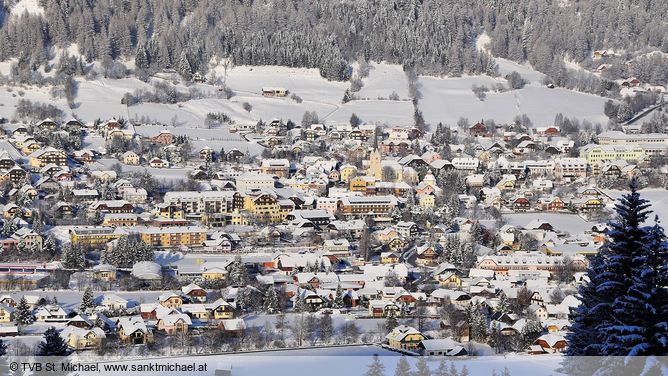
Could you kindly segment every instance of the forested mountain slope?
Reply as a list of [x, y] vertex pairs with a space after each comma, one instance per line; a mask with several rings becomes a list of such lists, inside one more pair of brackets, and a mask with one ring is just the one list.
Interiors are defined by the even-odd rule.
[[[346, 80], [350, 75], [349, 62], [361, 58], [396, 63], [415, 68], [419, 73], [452, 75], [491, 73], [495, 66], [489, 55], [476, 49], [475, 40], [484, 31], [491, 37], [490, 51], [495, 56], [528, 62], [560, 84], [564, 69], [564, 57], [584, 65], [591, 64], [591, 50], [610, 49], [631, 53], [653, 50], [668, 51], [668, 2], [661, 0], [392, 0], [341, 0], [337, 1], [303, 0], [35, 0], [42, 9], [38, 12], [14, 12], [16, 0], [4, 0], [0, 34], [0, 61], [18, 57], [17, 70], [29, 70], [47, 62], [52, 46], [65, 48], [74, 42], [85, 60], [107, 61], [107, 67], [117, 58], [135, 59], [136, 67], [148, 73], [171, 67], [183, 74], [207, 71], [211, 57], [231, 57], [235, 65], [280, 65], [318, 68], [327, 79]], [[662, 71], [654, 78], [661, 79], [667, 72]]]

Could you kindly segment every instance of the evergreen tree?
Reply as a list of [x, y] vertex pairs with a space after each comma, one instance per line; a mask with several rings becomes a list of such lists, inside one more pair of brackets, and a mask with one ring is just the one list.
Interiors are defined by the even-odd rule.
[[372, 363], [368, 366], [368, 370], [366, 371], [365, 376], [384, 376], [385, 374], [385, 366], [380, 362], [378, 354], [374, 354]]
[[618, 219], [609, 223], [610, 229], [607, 235], [611, 238], [590, 261], [587, 273], [590, 282], [580, 287], [579, 293], [581, 304], [571, 313], [572, 331], [566, 336], [569, 342], [568, 355], [628, 355], [628, 350], [615, 339], [619, 334], [613, 328], [618, 325], [617, 317], [611, 314], [616, 310], [615, 302], [618, 298], [624, 296], [631, 286], [632, 266], [636, 257], [642, 257], [646, 250], [645, 245], [647, 229], [640, 226], [648, 217], [649, 202], [639, 197], [635, 179], [630, 184], [631, 192], [623, 196], [615, 206]]
[[188, 57], [185, 51], [182, 51], [179, 60], [178, 65], [178, 69], [179, 75], [180, 73], [184, 80], [189, 81], [192, 79], [193, 70], [190, 63], [188, 59]]
[[240, 255], [237, 255], [234, 260], [231, 266], [230, 275], [229, 274], [230, 281], [233, 286], [239, 286], [239, 287], [248, 285], [249, 279], [248, 272], [242, 260]]
[[344, 307], [343, 292], [341, 285], [339, 284], [337, 287], [334, 300], [332, 304], [332, 308], [334, 308], [339, 309]]
[[402, 355], [397, 363], [395, 370], [394, 376], [410, 376], [411, 374], [410, 370], [410, 366], [404, 355]]
[[419, 358], [416, 364], [416, 369], [413, 373], [412, 375], [415, 376], [428, 376], [432, 375], [425, 357], [419, 357]]
[[305, 310], [305, 308], [303, 300], [301, 299], [301, 295], [298, 289], [296, 296], [295, 297], [294, 304], [293, 308], [294, 312], [298, 313], [306, 311]]
[[447, 364], [444, 358], [439, 361], [439, 365], [437, 369], [436, 368], [435, 376], [448, 376], [448, 373]]
[[15, 316], [15, 320], [18, 326], [26, 326], [31, 324], [34, 322], [34, 318], [32, 314], [32, 311], [27, 302], [25, 298], [26, 297], [22, 297], [16, 307]]
[[40, 356], [66, 356], [69, 352], [65, 340], [61, 337], [59, 332], [54, 327], [50, 327], [44, 334], [44, 341], [39, 344], [37, 355]]
[[384, 325], [387, 332], [391, 331], [399, 325], [395, 314], [394, 313], [390, 313], [386, 318]]
[[618, 324], [611, 326], [606, 333], [608, 346], [614, 355], [646, 356], [668, 354], [668, 291], [666, 287], [668, 280], [668, 244], [664, 230], [658, 223], [658, 217], [655, 224], [645, 233], [643, 250], [635, 255], [631, 261], [632, 272], [630, 276], [631, 284], [626, 294], [618, 296], [614, 304], [614, 315]]
[[334, 331], [333, 327], [333, 323], [331, 315], [327, 314], [323, 314], [319, 321], [319, 331], [320, 337], [323, 342], [328, 343], [332, 336]]
[[10, 373], [10, 369], [7, 360], [7, 345], [1, 338], [0, 340], [0, 375], [9, 375]]
[[83, 269], [85, 266], [85, 254], [83, 249], [79, 246], [74, 246], [70, 244], [67, 244], [63, 247], [61, 257], [61, 261], [64, 267], [68, 269]]
[[521, 344], [519, 349], [516, 350], [520, 351], [525, 349], [529, 346], [542, 334], [543, 330], [542, 326], [540, 322], [535, 320], [529, 320], [522, 329], [520, 334], [520, 338]]
[[95, 305], [93, 299], [93, 293], [90, 287], [89, 287], [87, 288], [86, 288], [82, 297], [82, 301], [79, 307], [80, 312], [86, 312], [90, 309], [92, 309]]
[[277, 313], [281, 311], [277, 291], [271, 284], [267, 290], [267, 291], [263, 306], [264, 311], [270, 314]]
[[483, 314], [481, 305], [477, 303], [468, 306], [466, 310], [467, 320], [469, 324], [470, 332], [470, 338], [474, 341], [484, 343], [488, 335], [487, 330], [487, 323], [485, 315]]

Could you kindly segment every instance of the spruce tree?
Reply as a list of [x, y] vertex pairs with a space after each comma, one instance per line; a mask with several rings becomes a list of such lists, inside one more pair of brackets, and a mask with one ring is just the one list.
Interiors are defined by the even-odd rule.
[[647, 230], [644, 239], [642, 252], [635, 255], [631, 262], [632, 272], [630, 276], [631, 284], [626, 294], [618, 296], [614, 304], [614, 315], [618, 324], [610, 327], [606, 332], [606, 344], [614, 355], [644, 356], [668, 354], [668, 291], [666, 286], [668, 271], [668, 244], [664, 230], [658, 223], [658, 217], [654, 226]]
[[232, 285], [241, 287], [242, 286], [246, 286], [249, 282], [249, 278], [247, 270], [241, 258], [241, 256], [237, 255], [234, 260], [231, 266], [231, 270], [229, 278]]
[[58, 331], [54, 327], [50, 327], [44, 334], [44, 341], [39, 344], [37, 355], [40, 356], [64, 356], [68, 354], [68, 348], [66, 343]]
[[416, 369], [413, 373], [414, 376], [430, 376], [431, 372], [425, 357], [419, 357], [419, 358], [416, 364]]
[[391, 331], [399, 325], [395, 315], [394, 313], [390, 313], [387, 317], [384, 324], [385, 328], [385, 330], [389, 332]]
[[448, 376], [448, 372], [446, 360], [442, 359], [439, 361], [439, 365], [437, 369], [436, 368], [435, 376]]
[[7, 361], [7, 346], [1, 338], [0, 340], [0, 375], [8, 375], [9, 373], [9, 367]]
[[599, 250], [598, 254], [592, 258], [587, 272], [590, 282], [582, 286], [579, 291], [581, 303], [572, 313], [570, 317], [573, 322], [572, 331], [566, 336], [569, 342], [568, 355], [628, 355], [628, 349], [620, 343], [619, 323], [617, 317], [612, 314], [617, 309], [616, 302], [618, 298], [626, 295], [631, 285], [634, 261], [638, 257], [642, 257], [646, 250], [645, 244], [647, 228], [641, 226], [649, 215], [647, 200], [642, 199], [637, 191], [637, 183], [634, 178], [630, 185], [630, 192], [622, 197], [615, 206], [617, 219], [609, 223], [610, 229], [607, 234], [611, 240]]
[[402, 355], [397, 363], [395, 370], [394, 376], [410, 376], [411, 374], [410, 370], [410, 366], [404, 355]]
[[295, 297], [294, 304], [293, 308], [294, 312], [300, 313], [305, 311], [305, 308], [303, 300], [301, 299], [301, 295], [299, 291], [297, 291], [297, 293]]
[[378, 354], [374, 354], [372, 363], [368, 366], [368, 370], [366, 371], [365, 376], [384, 376], [385, 374], [385, 366], [380, 362]]
[[319, 332], [321, 340], [325, 343], [329, 342], [334, 332], [332, 318], [330, 314], [325, 314], [320, 317], [319, 323]]
[[26, 297], [22, 297], [16, 307], [15, 316], [15, 320], [18, 326], [26, 326], [31, 324], [34, 322], [34, 318], [32, 314], [32, 311], [27, 302], [25, 298]]
[[272, 314], [280, 312], [280, 306], [278, 297], [276, 289], [270, 285], [267, 290], [263, 306], [264, 311], [267, 313]]
[[86, 288], [82, 297], [82, 301], [79, 308], [80, 312], [85, 312], [94, 307], [93, 294], [93, 293], [90, 287], [89, 287], [87, 288]]
[[339, 309], [344, 307], [343, 292], [341, 285], [339, 284], [337, 287], [334, 300], [332, 304], [332, 308], [334, 308]]

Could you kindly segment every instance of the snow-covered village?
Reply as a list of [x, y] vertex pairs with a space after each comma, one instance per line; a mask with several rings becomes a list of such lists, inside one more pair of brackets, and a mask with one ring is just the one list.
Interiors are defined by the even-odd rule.
[[668, 243], [663, 226], [668, 219], [668, 41], [668, 5], [651, 1], [498, 1], [379, 0], [354, 2], [224, 1], [3, 0], [0, 9], [0, 375], [108, 375], [157, 374], [229, 376], [274, 375], [455, 376], [482, 375], [668, 375]]

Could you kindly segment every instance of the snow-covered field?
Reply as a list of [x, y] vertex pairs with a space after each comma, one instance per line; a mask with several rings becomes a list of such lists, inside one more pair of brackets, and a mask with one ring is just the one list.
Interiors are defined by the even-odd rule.
[[[378, 354], [381, 362], [385, 368], [384, 375], [392, 375], [400, 358], [397, 354], [375, 346], [353, 346], [337, 348], [289, 350], [243, 354], [157, 358], [137, 360], [124, 360], [122, 364], [136, 365], [153, 363], [162, 364], [170, 363], [185, 364], [207, 364], [207, 371], [188, 373], [173, 372], [174, 375], [189, 375], [204, 376], [213, 375], [216, 369], [231, 369], [233, 376], [253, 376], [270, 374], [276, 376], [317, 375], [322, 376], [363, 375], [372, 361], [374, 354]], [[521, 375], [560, 375], [556, 370], [560, 367], [561, 355], [532, 356], [511, 354], [506, 356], [446, 358], [448, 369], [451, 361], [460, 372], [465, 366], [471, 375], [491, 375], [494, 371], [499, 375], [506, 367], [512, 376]], [[441, 358], [430, 358], [427, 363], [432, 372], [438, 368]], [[418, 359], [414, 357], [406, 358], [414, 371]], [[89, 373], [81, 372], [81, 376], [101, 373]], [[106, 364], [120, 364], [114, 362]]]
[[[593, 123], [604, 123], [608, 120], [603, 113], [604, 98], [588, 94], [580, 93], [560, 88], [550, 89], [537, 83], [530, 83], [522, 89], [502, 92], [493, 92], [492, 87], [498, 83], [506, 84], [506, 80], [502, 78], [493, 78], [486, 76], [478, 76], [455, 78], [438, 78], [421, 76], [420, 80], [423, 98], [420, 102], [420, 107], [427, 122], [434, 124], [441, 122], [448, 124], [455, 124], [460, 117], [468, 118], [471, 122], [483, 119], [492, 119], [499, 123], [506, 123], [512, 121], [515, 116], [525, 114], [530, 118], [535, 126], [545, 126], [553, 123], [556, 114], [561, 113], [568, 117], [590, 120]], [[471, 91], [472, 85], [487, 86], [490, 90], [482, 102]]]
[[[247, 123], [277, 118], [286, 121], [290, 119], [299, 124], [305, 111], [316, 111], [322, 121], [346, 123], [354, 112], [364, 121], [384, 125], [410, 125], [413, 120], [413, 105], [408, 99], [408, 83], [401, 66], [383, 63], [372, 63], [369, 75], [363, 79], [364, 86], [357, 94], [360, 99], [344, 104], [340, 101], [351, 83], [330, 81], [321, 77], [316, 69], [264, 66], [257, 67], [241, 66], [231, 68], [226, 72], [220, 65], [215, 69], [216, 75], [225, 80], [228, 87], [236, 94], [228, 100], [220, 97], [217, 87], [207, 84], [195, 84], [191, 86], [203, 91], [207, 97], [176, 104], [142, 103], [127, 107], [120, 102], [123, 95], [139, 89], [151, 90], [152, 86], [135, 78], [107, 79], [100, 76], [93, 80], [78, 78], [78, 92], [75, 100], [76, 108], [69, 109], [64, 98], [52, 99], [48, 87], [0, 88], [0, 117], [12, 118], [16, 104], [21, 97], [19, 90], [24, 91], [23, 98], [53, 104], [63, 109], [66, 118], [74, 115], [87, 122], [114, 117], [137, 119], [147, 118], [153, 121], [189, 128], [202, 128], [207, 112], [227, 113], [235, 122]], [[455, 78], [419, 77], [422, 96], [419, 105], [427, 122], [433, 124], [440, 122], [454, 124], [462, 116], [470, 120], [491, 119], [501, 123], [511, 121], [516, 115], [527, 114], [537, 126], [550, 124], [557, 113], [594, 122], [606, 122], [602, 107], [606, 99], [563, 89], [549, 89], [541, 85], [543, 74], [535, 71], [528, 66], [497, 58], [501, 77], [473, 76]], [[501, 93], [488, 92], [486, 100], [480, 101], [471, 90], [472, 85], [484, 85], [490, 88], [499, 84], [508, 85], [503, 76], [512, 71], [518, 71], [529, 83], [525, 88]], [[291, 98], [267, 98], [260, 95], [263, 86], [284, 87], [302, 99], [301, 104]], [[0, 65], [0, 73], [8, 74], [10, 64], [6, 62]], [[395, 101], [387, 99], [395, 91], [401, 100]], [[178, 84], [179, 91], [187, 91], [188, 87]], [[245, 102], [253, 108], [247, 112], [243, 107]]]

